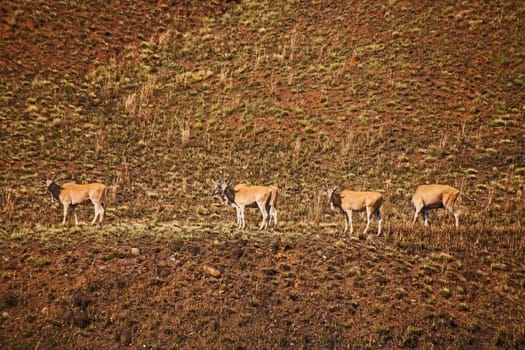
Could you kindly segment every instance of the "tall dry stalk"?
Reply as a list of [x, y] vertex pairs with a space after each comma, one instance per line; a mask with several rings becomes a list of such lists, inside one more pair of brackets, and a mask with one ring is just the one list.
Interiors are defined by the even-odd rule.
[[352, 150], [356, 147], [355, 143], [355, 139], [356, 139], [354, 131], [350, 129], [346, 134], [341, 141], [340, 153], [342, 156], [346, 156], [350, 155]]
[[187, 122], [181, 122], [179, 125], [180, 132], [181, 136], [181, 144], [182, 146], [186, 146], [189, 143], [191, 134], [191, 127], [190, 122], [186, 121]]
[[140, 101], [141, 105], [146, 105], [150, 102], [149, 101], [153, 95], [158, 78], [159, 77], [155, 74], [151, 74], [153, 75], [149, 75], [147, 80], [142, 87], [140, 91]]
[[290, 37], [289, 44], [290, 50], [289, 59], [292, 63], [294, 60], [295, 52], [296, 50], [299, 37], [297, 36], [299, 35], [297, 31], [295, 30], [293, 30]]
[[311, 219], [315, 226], [319, 226], [323, 209], [322, 208], [323, 197], [324, 197], [322, 192], [318, 192], [315, 197], [314, 200], [313, 206], [310, 213]]
[[124, 102], [124, 110], [130, 115], [135, 115], [137, 111], [137, 107], [138, 103], [137, 98], [137, 93], [133, 93], [125, 97]]
[[2, 204], [1, 213], [2, 213], [1, 217], [3, 218], [0, 222], [2, 221], [6, 222], [10, 222], [14, 216], [15, 212], [15, 198], [13, 194], [11, 189], [5, 189], [4, 192], [4, 199]]
[[173, 30], [169, 29], [164, 32], [160, 34], [159, 33], [158, 40], [159, 47], [163, 49], [167, 49], [168, 48], [168, 44], [170, 43], [172, 35], [172, 31]]

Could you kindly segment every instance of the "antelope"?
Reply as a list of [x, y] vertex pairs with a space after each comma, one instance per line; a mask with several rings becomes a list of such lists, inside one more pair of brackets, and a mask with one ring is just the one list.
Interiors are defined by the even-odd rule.
[[[424, 219], [424, 225], [429, 227], [428, 216], [428, 211], [434, 209], [445, 208], [454, 215], [456, 228], [459, 227], [459, 214], [455, 207], [455, 203], [460, 194], [462, 194], [459, 190], [449, 185], [433, 184], [426, 185], [418, 185], [412, 198], [412, 202], [415, 209], [415, 213], [412, 224], [415, 223], [420, 212], [422, 212]], [[464, 193], [463, 195], [468, 198]]]
[[262, 215], [262, 220], [259, 229], [267, 228], [271, 223], [272, 217], [274, 220], [274, 224], [278, 225], [276, 205], [277, 207], [278, 188], [272, 185], [268, 186], [263, 186], [243, 184], [232, 186], [230, 176], [225, 181], [222, 177], [218, 182], [213, 181], [215, 187], [211, 194], [213, 196], [218, 195], [222, 203], [234, 207], [237, 212], [237, 224], [239, 229], [245, 229], [246, 224], [244, 211], [246, 207], [255, 208], [259, 208]]
[[78, 225], [78, 219], [76, 209], [77, 205], [86, 201], [89, 199], [94, 205], [95, 211], [95, 215], [91, 223], [94, 224], [99, 216], [101, 224], [103, 221], [105, 211], [102, 204], [102, 201], [107, 191], [106, 186], [101, 183], [91, 183], [87, 184], [65, 183], [61, 185], [56, 183], [57, 174], [52, 180], [48, 179], [46, 182], [47, 193], [50, 194], [52, 202], [56, 200], [62, 203], [63, 207], [63, 218], [62, 225], [66, 224], [67, 215], [70, 207], [73, 209], [75, 220], [75, 225]]
[[366, 211], [367, 223], [363, 233], [364, 235], [367, 231], [370, 224], [372, 214], [374, 215], [378, 223], [378, 228], [377, 235], [381, 235], [381, 227], [382, 219], [380, 214], [380, 210], [383, 198], [381, 193], [377, 192], [354, 192], [356, 191], [344, 190], [338, 193], [338, 187], [336, 186], [331, 189], [327, 186], [325, 186], [325, 192], [328, 198], [332, 210], [339, 209], [345, 217], [345, 224], [343, 234], [345, 234], [350, 226], [350, 234], [353, 234], [354, 229], [353, 228], [352, 217], [353, 211]]

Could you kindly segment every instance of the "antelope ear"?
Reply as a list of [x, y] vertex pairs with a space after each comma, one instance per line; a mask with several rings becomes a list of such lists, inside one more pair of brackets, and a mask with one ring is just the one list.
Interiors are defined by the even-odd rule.
[[340, 188], [337, 186], [336, 185], [333, 189], [334, 192], [338, 190]]
[[227, 185], [231, 185], [231, 181], [232, 177], [233, 176], [229, 175], [225, 182]]

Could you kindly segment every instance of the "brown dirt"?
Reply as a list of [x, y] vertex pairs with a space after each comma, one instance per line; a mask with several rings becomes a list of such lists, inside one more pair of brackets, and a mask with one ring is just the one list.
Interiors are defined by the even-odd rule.
[[[502, 288], [519, 288], [520, 281], [508, 276], [508, 272], [519, 267], [508, 265], [495, 268], [487, 261], [470, 261], [468, 266], [462, 267], [456, 257], [446, 255], [430, 259], [428, 252], [421, 251], [421, 256], [401, 253], [382, 244], [381, 240], [372, 245], [365, 242], [341, 240], [325, 236], [292, 239], [278, 236], [246, 239], [204, 233], [199, 239], [173, 240], [147, 238], [132, 240], [123, 238], [102, 243], [90, 238], [73, 245], [33, 244], [2, 252], [2, 276], [0, 305], [3, 311], [0, 343], [8, 348], [60, 349], [120, 348], [130, 343], [136, 348], [166, 349], [185, 348], [335, 348], [390, 347], [425, 348], [431, 344], [437, 348], [484, 348], [498, 340], [490, 324], [496, 321], [503, 325], [513, 316], [505, 313], [517, 301], [502, 294]], [[501, 332], [516, 332], [520, 329], [502, 328]], [[487, 323], [487, 307], [494, 319]], [[510, 334], [502, 333], [502, 345]]]
[[231, 1], [221, 1], [204, 4], [193, 0], [173, 1], [152, 1], [136, 2], [123, 0], [111, 2], [96, 1], [92, 2], [55, 2], [47, 4], [31, 1], [9, 2], [1, 4], [0, 38], [1, 66], [0, 75], [5, 79], [26, 79], [38, 75], [45, 77], [49, 74], [86, 74], [97, 65], [107, 63], [112, 59], [120, 58], [127, 48], [157, 36], [168, 29], [185, 31], [198, 25], [200, 18], [225, 11], [230, 5]]

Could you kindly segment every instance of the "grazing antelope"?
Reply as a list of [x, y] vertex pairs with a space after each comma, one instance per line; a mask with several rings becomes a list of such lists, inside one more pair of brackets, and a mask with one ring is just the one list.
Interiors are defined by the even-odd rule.
[[95, 215], [91, 223], [94, 224], [99, 216], [101, 224], [103, 221], [105, 211], [103, 207], [102, 202], [107, 190], [105, 185], [101, 183], [78, 184], [74, 183], [67, 183], [60, 185], [55, 182], [57, 175], [52, 179], [46, 181], [46, 185], [47, 193], [49, 193], [52, 201], [57, 200], [62, 203], [64, 210], [62, 224], [65, 224], [69, 208], [71, 207], [73, 210], [75, 218], [75, 224], [78, 225], [78, 219], [76, 209], [77, 205], [90, 199], [94, 205], [95, 211]]
[[429, 226], [428, 217], [428, 210], [435, 209], [444, 208], [453, 214], [455, 221], [455, 226], [459, 228], [459, 214], [455, 207], [455, 203], [460, 194], [462, 194], [459, 190], [451, 186], [438, 184], [431, 184], [427, 185], [419, 185], [416, 190], [412, 198], [412, 202], [415, 208], [415, 213], [413, 221], [413, 225], [416, 221], [419, 213], [422, 212], [425, 226]]
[[367, 233], [373, 213], [378, 223], [378, 228], [377, 235], [381, 235], [381, 227], [382, 219], [380, 214], [380, 210], [383, 198], [381, 193], [377, 192], [359, 192], [344, 190], [339, 193], [336, 185], [332, 190], [325, 186], [325, 192], [327, 195], [331, 208], [334, 209], [339, 208], [345, 217], [345, 225], [343, 233], [346, 233], [348, 229], [348, 225], [350, 225], [350, 234], [354, 232], [353, 228], [352, 217], [353, 211], [366, 211], [367, 223], [365, 228], [363, 234]]
[[225, 180], [222, 177], [218, 182], [214, 181], [215, 189], [211, 192], [212, 196], [218, 195], [222, 203], [232, 206], [237, 210], [237, 224], [239, 229], [244, 229], [246, 225], [244, 211], [246, 207], [254, 208], [258, 207], [262, 215], [262, 220], [259, 229], [267, 228], [271, 223], [272, 217], [274, 220], [274, 224], [278, 225], [276, 205], [277, 207], [278, 188], [272, 185], [268, 186], [262, 186], [243, 184], [239, 184], [233, 187], [231, 183], [231, 177]]

